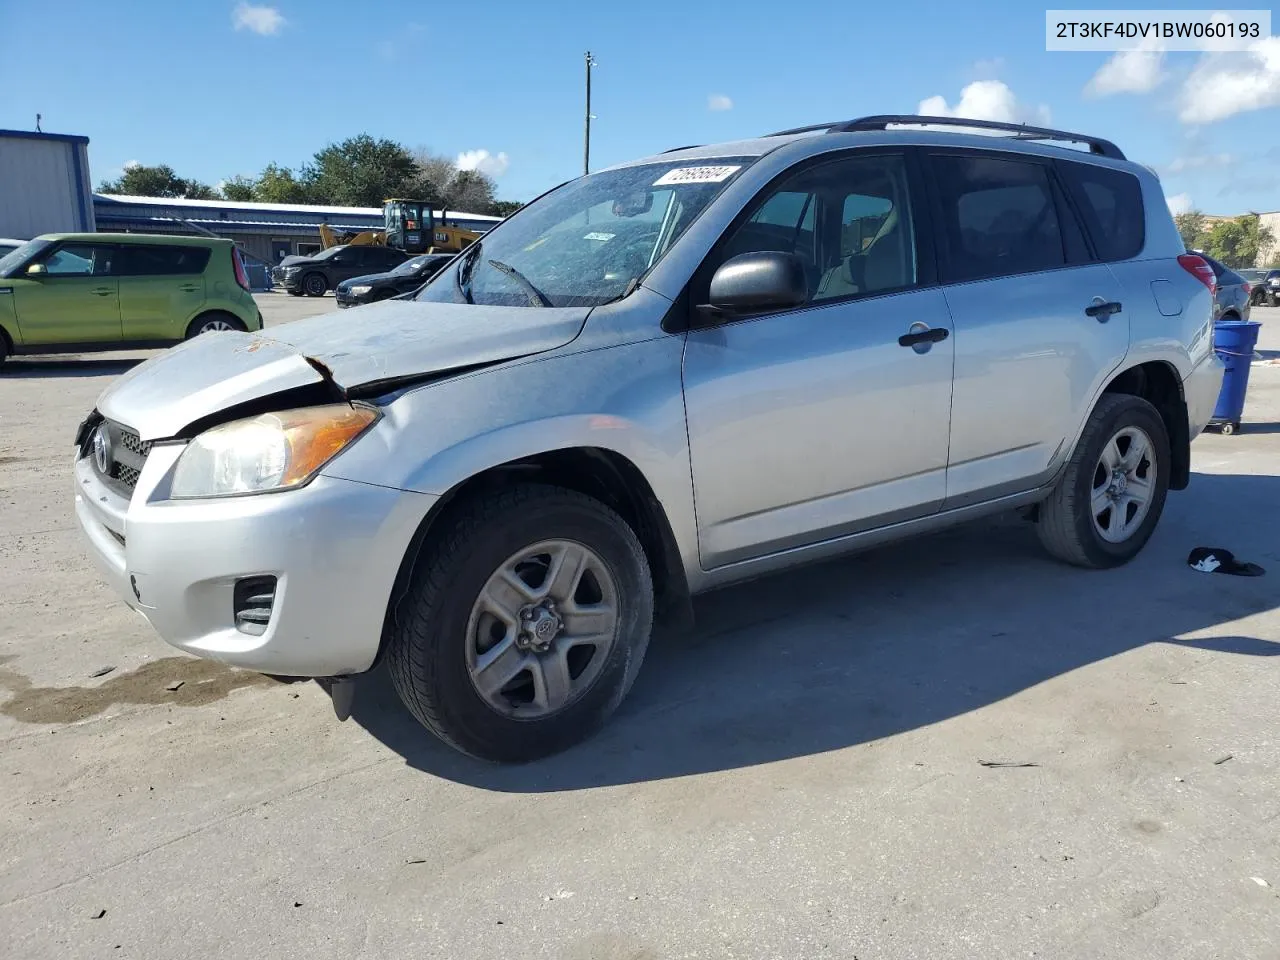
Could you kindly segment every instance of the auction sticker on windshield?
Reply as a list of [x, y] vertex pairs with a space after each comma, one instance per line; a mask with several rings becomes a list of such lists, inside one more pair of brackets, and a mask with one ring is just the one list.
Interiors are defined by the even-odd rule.
[[725, 181], [736, 172], [741, 169], [741, 165], [721, 165], [717, 166], [701, 166], [673, 169], [664, 174], [653, 183], [654, 187], [694, 183], [716, 183]]

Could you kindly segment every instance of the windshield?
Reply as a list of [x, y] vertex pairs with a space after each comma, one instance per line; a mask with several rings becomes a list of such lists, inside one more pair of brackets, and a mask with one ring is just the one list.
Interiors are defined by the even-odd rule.
[[412, 258], [400, 264], [389, 272], [394, 276], [401, 276], [412, 275], [420, 271], [430, 258], [430, 255], [422, 255]]
[[0, 277], [9, 277], [9, 271], [16, 268], [22, 263], [26, 261], [44, 247], [48, 245], [48, 241], [36, 239], [25, 243], [0, 258]]
[[340, 252], [346, 249], [345, 245], [330, 247], [311, 256], [311, 259], [320, 260], [331, 258]]
[[646, 164], [593, 174], [570, 182], [524, 208], [483, 236], [478, 256], [466, 249], [419, 294], [419, 300], [459, 302], [468, 297], [476, 304], [515, 306], [594, 306], [616, 300], [630, 292], [647, 271], [655, 265], [710, 202], [756, 158], [719, 158], [708, 160]]

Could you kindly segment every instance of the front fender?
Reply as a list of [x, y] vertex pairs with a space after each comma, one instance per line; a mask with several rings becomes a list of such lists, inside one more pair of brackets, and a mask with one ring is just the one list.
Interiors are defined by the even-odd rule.
[[683, 337], [666, 335], [654, 339], [601, 349], [543, 355], [422, 386], [385, 403], [383, 420], [324, 470], [325, 475], [441, 496], [485, 470], [543, 453], [572, 448], [599, 448], [625, 458], [645, 477], [666, 514], [687, 572], [697, 571], [696, 528], [681, 376]]

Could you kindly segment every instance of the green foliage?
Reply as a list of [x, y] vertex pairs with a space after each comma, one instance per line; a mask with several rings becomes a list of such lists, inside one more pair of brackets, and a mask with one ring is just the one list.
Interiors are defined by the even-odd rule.
[[1203, 213], [1193, 210], [1179, 214], [1174, 217], [1175, 224], [1187, 249], [1195, 249], [1200, 247], [1203, 231], [1204, 233], [1206, 219]]
[[289, 204], [299, 204], [316, 202], [310, 189], [293, 171], [269, 162], [253, 186], [253, 200], [257, 202]]
[[1211, 256], [1233, 269], [1252, 267], [1259, 261], [1259, 253], [1270, 249], [1275, 239], [1272, 231], [1262, 226], [1258, 214], [1250, 214], [1217, 222], [1204, 233], [1201, 239], [1201, 248]]
[[222, 196], [226, 199], [231, 201], [246, 202], [254, 200], [255, 180], [238, 175], [223, 182], [221, 189]]
[[316, 154], [311, 164], [304, 169], [302, 180], [318, 202], [349, 206], [381, 207], [385, 199], [392, 197], [416, 197], [423, 192], [425, 186], [412, 156], [399, 143], [362, 134], [336, 144], [331, 144]]
[[111, 181], [102, 181], [98, 187], [98, 192], [103, 193], [164, 198], [214, 199], [218, 195], [211, 187], [198, 181], [178, 177], [175, 171], [167, 165], [147, 166], [132, 163], [126, 167], [118, 179]]
[[521, 208], [524, 204], [517, 201], [511, 201], [497, 200], [492, 203], [487, 213], [494, 216], [509, 217]]

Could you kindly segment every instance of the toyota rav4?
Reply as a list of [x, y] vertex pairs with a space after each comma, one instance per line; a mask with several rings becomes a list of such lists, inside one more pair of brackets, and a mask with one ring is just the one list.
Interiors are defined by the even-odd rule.
[[133, 369], [106, 390], [76, 436], [76, 511], [94, 558], [118, 593], [178, 649], [266, 673], [323, 678], [335, 695], [383, 659], [408, 710], [449, 744], [478, 757], [514, 762], [549, 754], [587, 736], [618, 706], [639, 671], [656, 617], [688, 617], [690, 595], [816, 559], [938, 529], [991, 512], [1024, 508], [1053, 557], [1099, 569], [1126, 563], [1148, 542], [1169, 492], [1189, 484], [1189, 443], [1210, 421], [1223, 373], [1212, 347], [1213, 270], [1183, 247], [1155, 175], [1105, 140], [1056, 130], [897, 115], [804, 128], [737, 143], [683, 148], [585, 176], [550, 190], [462, 253], [413, 299], [359, 307], [359, 323], [331, 313], [264, 331], [197, 338]]

